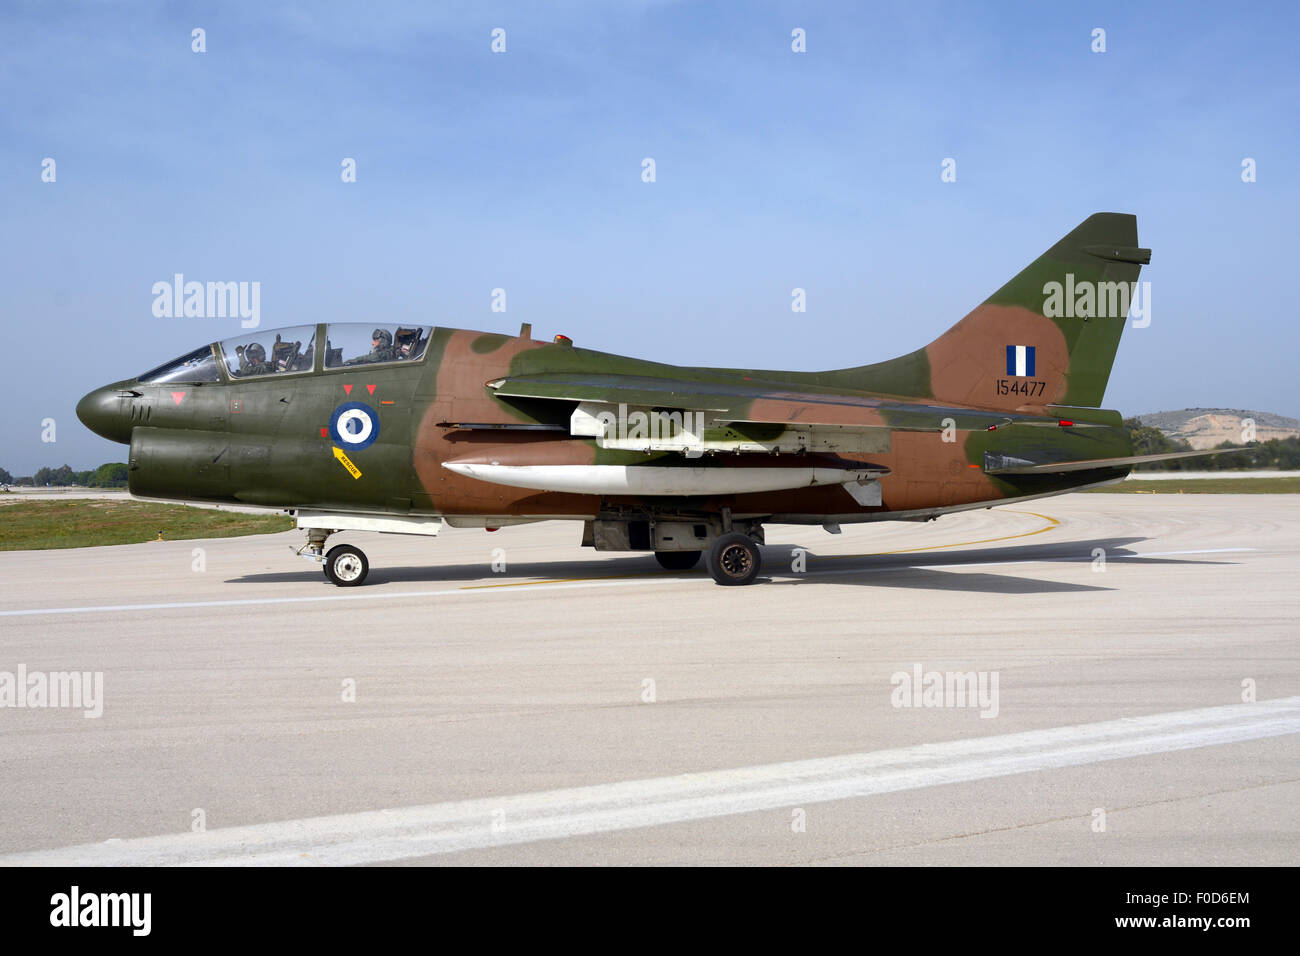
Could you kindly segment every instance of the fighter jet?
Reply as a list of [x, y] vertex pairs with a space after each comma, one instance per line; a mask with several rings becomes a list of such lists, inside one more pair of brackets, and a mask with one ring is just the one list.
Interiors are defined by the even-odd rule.
[[129, 445], [129, 488], [142, 497], [273, 506], [291, 513], [307, 538], [298, 554], [321, 564], [329, 581], [348, 588], [365, 582], [370, 563], [355, 545], [325, 546], [341, 530], [436, 535], [443, 526], [488, 528], [559, 518], [582, 522], [582, 544], [600, 551], [652, 551], [663, 569], [687, 570], [702, 560], [720, 585], [748, 585], [760, 574], [765, 523], [817, 524], [836, 534], [844, 523], [928, 519], [953, 512], [1018, 502], [1121, 481], [1135, 463], [1204, 452], [1136, 456], [1118, 412], [1099, 407], [1148, 249], [1139, 248], [1134, 215], [1093, 214], [929, 345], [898, 358], [862, 366], [815, 372], [671, 366], [577, 347], [565, 336], [538, 342], [525, 325], [518, 336], [420, 325], [319, 323], [242, 335], [204, 346], [143, 374], [96, 390], [82, 398], [76, 414], [96, 434]]

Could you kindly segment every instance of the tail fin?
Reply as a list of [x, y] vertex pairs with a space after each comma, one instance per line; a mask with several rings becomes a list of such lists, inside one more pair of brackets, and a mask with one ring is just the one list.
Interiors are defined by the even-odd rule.
[[[1100, 407], [1129, 308], [1140, 289], [1137, 282], [1141, 265], [1150, 262], [1150, 250], [1138, 248], [1135, 215], [1098, 212], [1085, 220], [929, 346], [891, 362], [828, 373], [857, 388], [931, 398], [946, 403], [1004, 409], [1054, 404], [1088, 407]], [[1149, 299], [1144, 293], [1138, 301], [1145, 309]]]

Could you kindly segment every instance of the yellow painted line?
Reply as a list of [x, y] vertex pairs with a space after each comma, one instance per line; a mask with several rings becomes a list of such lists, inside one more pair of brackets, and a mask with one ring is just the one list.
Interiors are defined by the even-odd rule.
[[811, 555], [817, 559], [835, 559], [856, 558], [932, 551], [1012, 540], [1039, 534], [1052, 530], [1060, 525], [1060, 521], [1050, 516], [1032, 512], [1017, 511], [1012, 509], [1003, 509], [1003, 512], [1029, 515], [1042, 519], [1049, 524], [1031, 531], [1010, 535], [943, 545], [934, 545], [889, 551], [858, 554]]
[[[1027, 532], [978, 540], [941, 545], [930, 545], [922, 547], [861, 554], [813, 555], [816, 560], [829, 559], [862, 558], [867, 557], [932, 551], [1012, 540], [1040, 534], [1052, 530], [1060, 525], [1060, 520], [1044, 514], [1007, 509], [1003, 512], [1028, 515], [1042, 519], [1048, 523], [1041, 527]], [[506, 582], [498, 584], [462, 586], [459, 590], [470, 590], [535, 586], [542, 585], [576, 583], [591, 581], [631, 579], [655, 576], [665, 576], [689, 572], [660, 571], [629, 574], [569, 578], [519, 582]]]

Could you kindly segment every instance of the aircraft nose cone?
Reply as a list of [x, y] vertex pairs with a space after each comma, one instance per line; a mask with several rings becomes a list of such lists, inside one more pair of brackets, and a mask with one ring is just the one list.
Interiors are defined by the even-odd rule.
[[94, 390], [82, 398], [76, 406], [77, 417], [89, 429], [100, 436], [113, 441], [124, 443], [130, 443], [132, 425], [127, 401], [122, 397], [122, 385], [111, 385]]

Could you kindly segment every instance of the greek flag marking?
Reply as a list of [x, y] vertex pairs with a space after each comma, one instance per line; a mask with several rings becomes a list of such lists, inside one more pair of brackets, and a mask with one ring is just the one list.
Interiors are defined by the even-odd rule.
[[1009, 345], [1006, 348], [1006, 372], [1007, 376], [1030, 377], [1035, 376], [1035, 346]]

